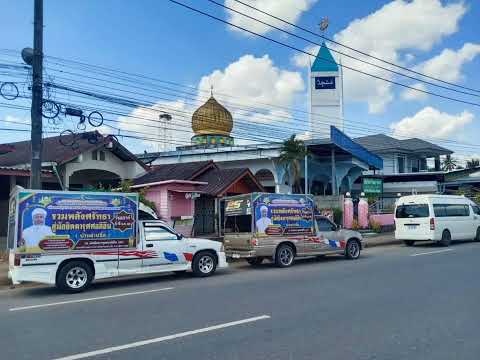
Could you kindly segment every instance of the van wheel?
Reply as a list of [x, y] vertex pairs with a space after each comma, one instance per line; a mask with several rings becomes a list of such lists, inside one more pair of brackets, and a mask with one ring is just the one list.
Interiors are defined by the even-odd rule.
[[480, 242], [480, 228], [478, 228], [476, 234], [475, 240], [476, 242]]
[[451, 235], [449, 231], [448, 230], [444, 230], [442, 234], [442, 238], [439, 245], [447, 247], [451, 244]]
[[416, 241], [410, 240], [404, 240], [404, 244], [407, 246], [413, 246], [415, 242]]
[[282, 244], [277, 248], [275, 258], [275, 263], [277, 267], [288, 267], [292, 265], [294, 260], [295, 254], [293, 249], [291, 246], [286, 244]]
[[93, 271], [90, 265], [83, 261], [72, 261], [62, 266], [58, 273], [56, 282], [56, 286], [60, 289], [67, 292], [72, 293], [76, 293], [81, 292], [87, 289], [91, 283], [93, 279]]
[[201, 252], [196, 254], [192, 262], [192, 267], [193, 275], [197, 277], [207, 277], [211, 275], [215, 272], [217, 265], [216, 258], [213, 253], [209, 252]]
[[255, 257], [253, 258], [247, 258], [246, 260], [250, 265], [255, 266], [261, 265], [264, 260], [264, 258], [262, 257]]
[[348, 241], [345, 250], [345, 257], [350, 260], [358, 259], [360, 255], [361, 251], [361, 247], [359, 241], [355, 239], [353, 239]]

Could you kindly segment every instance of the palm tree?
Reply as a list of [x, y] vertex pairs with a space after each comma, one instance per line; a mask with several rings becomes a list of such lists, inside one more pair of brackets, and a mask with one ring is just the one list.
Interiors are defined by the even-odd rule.
[[467, 161], [466, 164], [466, 168], [469, 169], [473, 168], [478, 167], [480, 166], [480, 159], [478, 159], [472, 158], [472, 159]]
[[457, 165], [457, 160], [453, 158], [452, 158], [450, 154], [448, 154], [443, 161], [442, 166], [442, 167], [444, 171], [451, 171], [455, 169]]
[[292, 135], [289, 139], [285, 140], [281, 149], [280, 158], [280, 163], [284, 166], [286, 170], [289, 175], [289, 182], [292, 187], [292, 192], [297, 193], [302, 193], [301, 178], [301, 160], [302, 162], [307, 154], [308, 156], [308, 151], [305, 145], [304, 141], [296, 139], [296, 135]]

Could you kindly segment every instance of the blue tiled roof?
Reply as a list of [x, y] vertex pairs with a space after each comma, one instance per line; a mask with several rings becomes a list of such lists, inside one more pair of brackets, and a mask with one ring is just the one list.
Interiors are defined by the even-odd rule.
[[311, 72], [334, 72], [338, 71], [338, 66], [335, 61], [330, 51], [327, 47], [323, 41], [316, 58], [311, 68]]

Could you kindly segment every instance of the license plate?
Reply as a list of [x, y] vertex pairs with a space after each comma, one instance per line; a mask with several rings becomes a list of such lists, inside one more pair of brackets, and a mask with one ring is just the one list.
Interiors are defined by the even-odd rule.
[[238, 254], [232, 254], [232, 258], [238, 259], [239, 257], [240, 259], [240, 255]]
[[407, 229], [414, 229], [419, 225], [405, 225]]

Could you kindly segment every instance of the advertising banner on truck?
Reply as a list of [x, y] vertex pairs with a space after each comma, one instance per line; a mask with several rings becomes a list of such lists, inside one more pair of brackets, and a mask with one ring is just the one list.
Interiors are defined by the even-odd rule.
[[18, 252], [33, 253], [98, 249], [127, 248], [136, 247], [136, 231], [138, 198], [137, 194], [98, 193], [72, 192], [68, 193], [41, 191], [19, 191], [18, 196], [18, 218], [16, 239]]
[[307, 234], [312, 234], [314, 231], [313, 214], [314, 208], [314, 201], [310, 196], [302, 195], [268, 194], [259, 194], [254, 200], [255, 231], [257, 236], [291, 236]]

